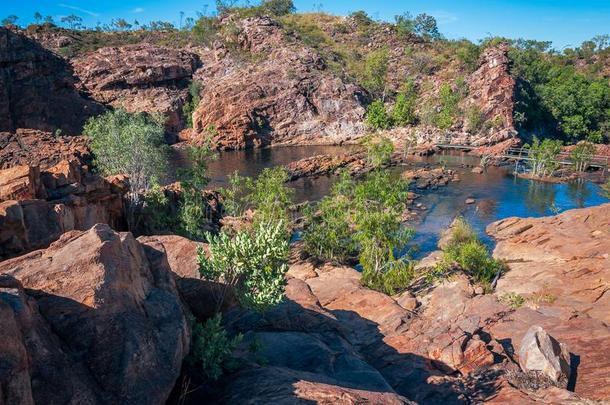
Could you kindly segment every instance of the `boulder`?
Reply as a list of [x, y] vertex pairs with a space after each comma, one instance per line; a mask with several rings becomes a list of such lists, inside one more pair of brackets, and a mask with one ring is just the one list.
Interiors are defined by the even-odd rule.
[[5, 339], [0, 349], [2, 359], [10, 358], [11, 384], [2, 386], [3, 398], [23, 399], [19, 403], [55, 403], [121, 403], [134, 404], [165, 403], [178, 376], [182, 361], [189, 349], [189, 329], [186, 312], [183, 308], [163, 250], [141, 245], [128, 233], [116, 233], [106, 225], [96, 225], [88, 231], [67, 233], [51, 247], [0, 263], [0, 315], [4, 320], [1, 334], [9, 333], [8, 344]]
[[183, 127], [182, 107], [188, 99], [188, 88], [192, 75], [201, 64], [197, 55], [187, 51], [162, 47], [145, 43], [120, 47], [106, 47], [78, 57], [72, 60], [75, 72], [81, 81], [83, 88], [87, 90], [95, 100], [132, 112], [160, 112], [167, 117], [166, 125], [167, 131], [178, 133]]
[[523, 372], [541, 376], [548, 379], [553, 383], [562, 388], [566, 388], [570, 374], [570, 356], [566, 346], [558, 342], [551, 336], [540, 326], [534, 325], [527, 332], [521, 341], [519, 355], [519, 364]]
[[84, 97], [76, 88], [77, 81], [73, 75], [72, 69], [66, 60], [45, 49], [36, 42], [19, 33], [0, 26], [0, 118], [0, 131], [13, 131], [18, 128], [32, 128], [48, 131], [62, 130], [64, 134], [75, 135], [80, 134], [85, 120], [90, 116], [99, 114], [104, 110], [103, 106]]

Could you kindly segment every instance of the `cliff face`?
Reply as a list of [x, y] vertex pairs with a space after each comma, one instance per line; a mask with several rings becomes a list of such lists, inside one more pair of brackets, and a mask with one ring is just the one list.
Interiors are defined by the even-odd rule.
[[18, 128], [32, 128], [50, 131], [59, 129], [68, 134], [79, 134], [86, 119], [90, 116], [101, 113], [104, 109], [101, 105], [89, 100], [75, 89], [76, 80], [67, 61], [45, 49], [37, 43], [22, 35], [0, 27], [0, 131], [12, 131]]
[[182, 50], [178, 50], [147, 44], [139, 44], [120, 47], [103, 48], [94, 52], [83, 55], [72, 60], [75, 72], [80, 79], [83, 87], [100, 103], [108, 104], [115, 108], [123, 108], [130, 112], [158, 112], [167, 116], [166, 125], [167, 131], [176, 133], [184, 127], [184, 121], [182, 115], [182, 107], [188, 98], [188, 86], [193, 74], [200, 64], [199, 58], [195, 54]]
[[290, 43], [285, 39], [280, 24], [268, 18], [250, 18], [239, 22], [239, 45], [244, 51], [253, 55], [254, 60], [237, 60], [221, 45], [205, 55], [204, 68], [196, 72], [195, 79], [201, 81], [203, 85], [200, 104], [193, 116], [195, 136], [205, 136], [208, 126], [214, 126], [218, 134], [213, 138], [219, 147], [227, 149], [261, 146], [280, 143], [336, 143], [360, 136], [365, 131], [362, 122], [365, 110], [362, 103], [366, 97], [361, 89], [355, 85], [345, 83], [329, 69], [324, 60], [317, 52], [298, 43]]

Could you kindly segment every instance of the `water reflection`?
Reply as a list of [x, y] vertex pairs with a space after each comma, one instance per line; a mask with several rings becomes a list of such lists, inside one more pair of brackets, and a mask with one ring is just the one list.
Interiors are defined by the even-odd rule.
[[556, 184], [532, 181], [533, 180], [526, 180], [529, 182], [525, 196], [524, 202], [530, 214], [538, 215], [542, 216], [549, 211], [553, 213], [559, 211], [555, 201], [557, 189]]
[[[554, 214], [569, 209], [597, 205], [610, 201], [598, 186], [585, 180], [566, 184], [543, 183], [516, 177], [512, 174], [513, 167], [489, 167], [485, 174], [473, 174], [467, 166], [479, 164], [480, 159], [460, 152], [451, 152], [436, 156], [410, 158], [412, 164], [417, 166], [438, 165], [441, 159], [444, 165], [457, 171], [461, 180], [435, 190], [417, 191], [422, 196], [417, 200], [428, 209], [419, 211], [419, 218], [414, 224], [417, 232], [412, 245], [419, 248], [416, 257], [420, 257], [436, 249], [439, 233], [446, 229], [457, 215], [463, 215], [472, 225], [484, 242], [491, 247], [494, 243], [485, 233], [485, 227], [492, 222], [512, 216], [535, 217]], [[287, 164], [293, 161], [319, 154], [340, 154], [355, 148], [340, 146], [300, 146], [258, 150], [222, 152], [218, 159], [210, 164], [211, 187], [226, 186], [228, 175], [236, 170], [243, 176], [257, 176], [263, 168]], [[297, 202], [319, 199], [326, 195], [336, 179], [332, 176], [322, 176], [317, 178], [302, 178], [289, 184], [294, 188]], [[173, 170], [186, 164], [183, 153], [174, 152]], [[466, 198], [474, 198], [477, 203], [469, 205], [465, 204]], [[397, 175], [404, 171], [404, 167], [391, 168]]]

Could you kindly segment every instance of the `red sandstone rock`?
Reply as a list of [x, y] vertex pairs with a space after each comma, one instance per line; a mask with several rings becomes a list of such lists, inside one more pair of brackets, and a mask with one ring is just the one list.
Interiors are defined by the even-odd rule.
[[102, 106], [83, 97], [75, 88], [76, 80], [73, 76], [71, 67], [64, 59], [45, 49], [36, 42], [22, 35], [0, 26], [0, 131], [13, 131], [17, 128], [33, 128], [49, 131], [54, 131], [59, 128], [65, 133], [71, 135], [79, 135], [86, 119], [90, 116], [98, 114], [104, 110]]
[[309, 143], [330, 144], [360, 136], [364, 131], [362, 120], [364, 109], [359, 100], [363, 93], [357, 86], [345, 83], [328, 69], [323, 59], [314, 51], [297, 43], [287, 41], [278, 23], [266, 17], [256, 17], [238, 21], [240, 43], [247, 51], [266, 55], [255, 63], [233, 60], [230, 56], [218, 57], [218, 51], [204, 59], [204, 67], [195, 74], [195, 79], [201, 81], [203, 85], [200, 104], [193, 116], [194, 132], [200, 136], [207, 136], [207, 128], [213, 124], [217, 133], [213, 140], [219, 148], [230, 149], [261, 146], [273, 143]]
[[191, 77], [200, 63], [197, 55], [183, 50], [178, 50], [147, 44], [139, 44], [120, 47], [102, 48], [94, 52], [73, 59], [72, 64], [85, 89], [98, 101], [111, 105], [116, 108], [121, 107], [130, 112], [160, 112], [167, 116], [166, 126], [168, 131], [177, 133], [183, 128], [182, 107], [188, 97], [188, 87]]
[[[163, 403], [168, 396], [179, 373], [181, 363], [189, 349], [189, 330], [186, 314], [182, 308], [164, 251], [141, 245], [129, 233], [117, 234], [106, 225], [97, 225], [86, 232], [74, 232], [66, 234], [49, 248], [0, 263], [0, 315], [2, 319], [0, 357], [9, 361], [11, 379], [8, 385], [2, 385], [3, 397], [11, 403], [75, 403]], [[6, 381], [4, 376], [0, 372], [0, 381]]]

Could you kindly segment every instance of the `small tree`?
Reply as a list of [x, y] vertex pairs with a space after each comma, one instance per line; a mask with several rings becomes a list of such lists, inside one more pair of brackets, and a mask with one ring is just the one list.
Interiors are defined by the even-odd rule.
[[226, 370], [231, 371], [237, 367], [237, 363], [233, 355], [234, 352], [244, 337], [240, 334], [231, 339], [221, 323], [223, 318], [219, 312], [215, 316], [209, 319], [203, 324], [196, 322], [193, 326], [193, 339], [192, 348], [188, 359], [190, 364], [201, 368], [205, 376], [211, 380], [217, 380]]
[[396, 101], [392, 110], [392, 121], [394, 125], [400, 126], [404, 126], [416, 123], [415, 108], [417, 100], [417, 93], [415, 85], [413, 81], [408, 81], [397, 95]]
[[573, 149], [570, 154], [570, 159], [574, 167], [577, 172], [584, 172], [588, 167], [595, 152], [595, 146], [593, 143], [586, 141], [581, 141]]
[[531, 145], [526, 144], [524, 147], [529, 150], [528, 157], [532, 175], [536, 177], [544, 177], [553, 173], [559, 165], [557, 161], [557, 157], [561, 151], [562, 147], [562, 141], [558, 140], [545, 139], [541, 142], [538, 138], [534, 136], [533, 141]]
[[199, 270], [203, 279], [223, 284], [216, 292], [217, 311], [221, 308], [229, 290], [233, 288], [242, 307], [262, 311], [281, 302], [284, 296], [285, 276], [288, 269], [287, 261], [289, 250], [289, 245], [284, 232], [286, 224], [281, 221], [276, 223], [261, 223], [248, 231], [240, 231], [232, 238], [222, 231], [218, 236], [209, 235], [209, 256], [200, 248], [198, 256]]
[[132, 25], [122, 18], [117, 18], [119, 19], [112, 19], [111, 24], [116, 30], [123, 31], [131, 29]]
[[436, 126], [441, 129], [448, 129], [453, 125], [455, 117], [458, 113], [458, 105], [460, 98], [459, 94], [454, 91], [448, 83], [443, 83], [439, 90], [439, 94], [440, 110], [436, 116]]
[[91, 149], [95, 157], [94, 162], [97, 168], [105, 175], [126, 174], [129, 178], [130, 189], [126, 196], [127, 200], [127, 218], [130, 229], [135, 229], [135, 213], [142, 203], [141, 193], [149, 189], [164, 174], [167, 162], [164, 138], [164, 117], [157, 115], [150, 116], [144, 113], [129, 113], [120, 109], [89, 119], [86, 124], [83, 131], [85, 135], [91, 137]]
[[367, 56], [364, 65], [364, 71], [362, 81], [363, 86], [375, 97], [379, 97], [383, 101], [385, 100], [386, 90], [386, 80], [389, 63], [389, 51], [385, 48], [373, 52]]
[[436, 20], [434, 17], [424, 13], [417, 15], [413, 23], [414, 27], [414, 32], [419, 35], [427, 39], [437, 40], [441, 38], [438, 28]]
[[202, 86], [200, 82], [196, 81], [192, 81], [189, 85], [189, 95], [190, 99], [185, 103], [182, 109], [184, 118], [186, 121], [188, 129], [193, 127], [193, 113], [196, 109], [199, 104], [200, 100], [200, 95]]
[[278, 17], [294, 13], [296, 9], [292, 0], [262, 0], [261, 7], [270, 15]]
[[40, 12], [36, 11], [34, 14], [34, 18], [36, 22], [36, 24], [40, 24], [43, 18], [42, 14]]
[[395, 25], [397, 33], [402, 36], [407, 36], [413, 33], [415, 29], [415, 22], [412, 16], [409, 12], [407, 12], [400, 15], [395, 15]]
[[20, 18], [18, 16], [14, 15], [10, 15], [8, 16], [2, 20], [2, 25], [6, 27], [16, 25], [16, 21]]
[[382, 136], [370, 136], [370, 135], [362, 139], [362, 143], [366, 150], [368, 160], [370, 165], [376, 168], [378, 168], [383, 165], [390, 162], [394, 151], [394, 146], [391, 140]]
[[368, 126], [373, 129], [386, 129], [391, 128], [392, 124], [391, 118], [388, 113], [382, 100], [375, 100], [368, 106], [365, 121]]
[[60, 22], [68, 25], [70, 29], [78, 29], [82, 27], [82, 18], [76, 15], [72, 14], [71, 15], [65, 16], [60, 19]]

